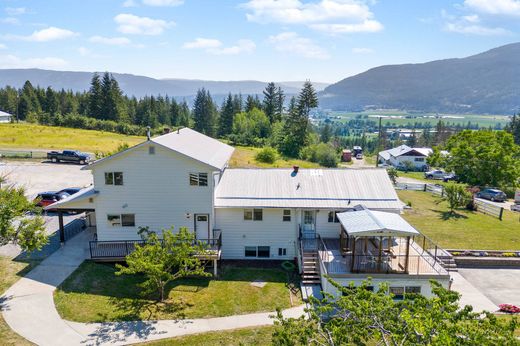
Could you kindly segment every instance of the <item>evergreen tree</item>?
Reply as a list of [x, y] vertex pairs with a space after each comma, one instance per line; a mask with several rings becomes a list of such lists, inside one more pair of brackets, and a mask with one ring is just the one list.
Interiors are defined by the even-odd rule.
[[45, 96], [45, 101], [43, 105], [43, 111], [48, 113], [52, 116], [54, 116], [58, 113], [59, 109], [59, 102], [57, 94], [49, 87], [46, 89]]
[[520, 146], [520, 113], [517, 115], [513, 115], [510, 122], [506, 127], [505, 130], [513, 135], [515, 143]]
[[332, 129], [329, 123], [327, 121], [323, 127], [322, 127], [320, 136], [322, 142], [327, 143], [331, 140], [332, 134]]
[[262, 109], [262, 104], [260, 100], [257, 95], [253, 96], [252, 95], [248, 95], [246, 99], [245, 110], [245, 112], [249, 112], [253, 110], [254, 108], [261, 109]]
[[88, 115], [97, 119], [103, 119], [101, 106], [102, 100], [102, 95], [101, 84], [99, 76], [96, 72], [94, 74], [91, 81], [91, 85], [88, 94]]
[[279, 86], [276, 95], [275, 113], [275, 117], [276, 121], [281, 121], [284, 108], [285, 96], [282, 88], [280, 87]]
[[243, 111], [243, 99], [241, 94], [237, 94], [233, 96], [233, 104], [234, 114], [237, 114]]
[[191, 127], [191, 120], [190, 122], [191, 116], [191, 112], [188, 105], [186, 101], [184, 100], [179, 106], [179, 119], [178, 126], [189, 127]]
[[224, 137], [228, 135], [232, 132], [233, 128], [233, 121], [235, 114], [235, 107], [232, 95], [228, 93], [228, 95], [222, 106], [219, 121], [219, 126], [218, 133], [219, 137]]
[[277, 90], [276, 86], [274, 82], [269, 82], [263, 92], [264, 97], [263, 100], [263, 106], [262, 108], [269, 119], [272, 124], [276, 119], [275, 117], [277, 109], [276, 110], [277, 104]]
[[214, 137], [216, 134], [216, 123], [217, 111], [214, 103], [209, 92], [203, 88], [198, 90], [194, 102], [193, 110], [194, 122], [194, 126], [195, 130], [210, 136]]

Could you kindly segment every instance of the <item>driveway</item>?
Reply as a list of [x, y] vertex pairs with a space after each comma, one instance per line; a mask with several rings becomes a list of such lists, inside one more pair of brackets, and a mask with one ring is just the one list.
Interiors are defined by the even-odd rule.
[[520, 268], [516, 269], [502, 268], [458, 268], [458, 272], [469, 282], [494, 303], [497, 305], [506, 303], [520, 306]]

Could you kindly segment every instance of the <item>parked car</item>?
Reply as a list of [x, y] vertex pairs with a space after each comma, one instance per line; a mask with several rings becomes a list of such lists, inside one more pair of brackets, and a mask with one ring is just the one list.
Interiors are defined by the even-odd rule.
[[50, 192], [45, 192], [39, 193], [35, 199], [36, 205], [40, 207], [45, 207], [70, 196], [68, 193], [64, 192], [58, 192], [48, 191]]
[[80, 191], [82, 189], [80, 188], [72, 187], [74, 188], [66, 188], [59, 191], [58, 193], [68, 193], [66, 194], [72, 195]]
[[60, 162], [69, 162], [78, 163], [83, 165], [88, 163], [90, 161], [90, 157], [88, 154], [73, 150], [65, 150], [62, 152], [52, 151], [47, 153], [47, 159], [48, 159], [55, 163]]
[[503, 202], [507, 200], [507, 197], [505, 193], [500, 190], [496, 189], [485, 189], [483, 190], [482, 190], [476, 194], [476, 197], [493, 201]]
[[443, 180], [447, 173], [442, 170], [432, 170], [424, 173], [425, 178], [428, 179], [434, 179]]
[[520, 212], [520, 204], [512, 204], [510, 208], [512, 210], [510, 211], [515, 211]]
[[445, 174], [443, 178], [442, 178], [444, 182], [454, 181], [458, 181], [458, 176], [453, 173], [448, 173], [446, 174]]
[[356, 159], [362, 159], [363, 157], [362, 153], [358, 153], [356, 156]]

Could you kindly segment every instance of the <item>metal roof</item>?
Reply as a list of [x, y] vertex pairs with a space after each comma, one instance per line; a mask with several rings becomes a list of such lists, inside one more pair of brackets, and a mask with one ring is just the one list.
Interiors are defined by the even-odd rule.
[[367, 210], [366, 208], [358, 211], [349, 211], [337, 214], [338, 219], [343, 227], [350, 236], [361, 236], [365, 237], [380, 236], [395, 236], [399, 237], [419, 235], [420, 233], [398, 214], [378, 211]]
[[281, 208], [346, 209], [351, 208], [355, 205], [362, 204], [373, 209], [385, 209], [400, 210], [402, 206], [385, 169], [299, 169], [298, 173], [294, 173], [293, 169], [226, 169], [223, 174], [215, 193], [215, 207], [219, 208], [232, 207], [242, 208], [246, 207]]
[[2, 111], [0, 111], [0, 116], [5, 117], [12, 117], [12, 114]]
[[383, 159], [388, 160], [391, 156], [398, 157], [402, 155], [404, 155], [410, 152], [411, 151], [415, 151], [423, 155], [424, 156], [428, 156], [433, 152], [431, 148], [413, 148], [406, 145], [401, 145], [399, 146], [394, 148], [379, 152], [379, 157], [380, 155]]
[[89, 198], [94, 197], [98, 192], [94, 188], [94, 186], [89, 186], [68, 197], [50, 205], [47, 206], [43, 209], [47, 210], [52, 209], [50, 210], [57, 209], [89, 209], [93, 208], [92, 204], [89, 202]]

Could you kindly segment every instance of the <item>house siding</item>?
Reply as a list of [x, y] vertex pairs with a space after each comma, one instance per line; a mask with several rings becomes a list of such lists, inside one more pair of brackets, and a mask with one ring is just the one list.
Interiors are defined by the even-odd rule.
[[[213, 214], [214, 182], [212, 175], [215, 169], [209, 166], [155, 144], [150, 144], [138, 147], [116, 158], [103, 162], [92, 168], [94, 181], [98, 194], [95, 199], [97, 230], [98, 240], [103, 241], [140, 239], [137, 233], [139, 226], [149, 226], [150, 230], [157, 231], [174, 226], [176, 230], [184, 226], [194, 232], [194, 214], [210, 214], [210, 230], [212, 226]], [[107, 214], [135, 214], [135, 227], [128, 227], [112, 226], [107, 220]], [[189, 186], [189, 172], [203, 172], [208, 174], [208, 186]], [[123, 186], [105, 185], [105, 172], [123, 172]], [[150, 145], [155, 146], [155, 154], [149, 154], [148, 149]]]
[[[244, 209], [234, 208], [217, 208], [215, 213], [216, 217], [216, 228], [222, 230], [222, 259], [256, 259], [252, 257], [245, 257], [245, 246], [270, 246], [270, 260], [283, 259], [292, 259], [297, 256], [296, 250], [298, 235], [298, 226], [299, 220], [294, 209], [292, 210], [290, 222], [284, 222], [282, 217], [284, 209], [263, 209], [263, 221], [247, 221], [243, 219]], [[286, 256], [278, 256], [278, 248], [286, 248], [287, 252]]]

